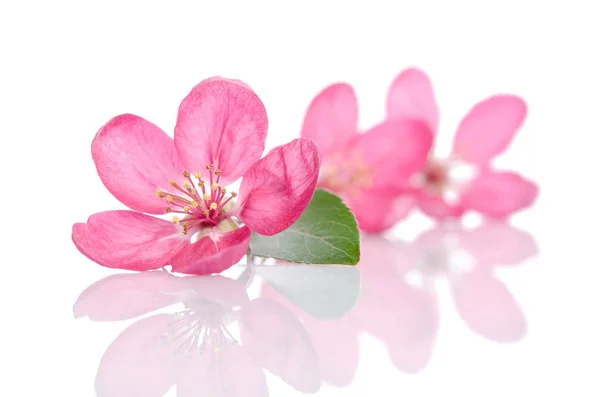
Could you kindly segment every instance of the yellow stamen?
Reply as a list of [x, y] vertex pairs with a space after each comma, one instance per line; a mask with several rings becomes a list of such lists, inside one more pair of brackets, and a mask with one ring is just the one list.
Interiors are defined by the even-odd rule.
[[200, 187], [204, 187], [204, 182], [205, 181], [201, 180], [198, 182], [198, 186]]
[[225, 194], [226, 192], [226, 188], [222, 188], [221, 191], [222, 194]]
[[214, 166], [215, 165], [210, 164], [209, 163], [206, 167], [207, 170], [211, 170]]
[[172, 219], [172, 221], [174, 224], [178, 224], [180, 222], [180, 218], [176, 216], [175, 215]]
[[212, 210], [216, 210], [217, 206], [217, 203], [214, 202], [210, 204], [209, 208]]
[[189, 212], [190, 211], [190, 207], [188, 206], [184, 206], [184, 208], [183, 208], [185, 212]]
[[232, 198], [233, 196], [234, 198], [238, 195], [237, 194], [236, 192], [232, 192], [230, 193]]
[[191, 190], [191, 185], [189, 181], [185, 181], [183, 184], [183, 187], [188, 190]]
[[206, 192], [203, 196], [203, 197], [205, 200], [209, 200], [211, 199], [211, 195], [207, 193]]
[[200, 172], [195, 172], [194, 175], [199, 181], [202, 177], [202, 173]]
[[195, 201], [193, 201], [191, 205], [192, 205], [193, 208], [197, 208], [199, 205], [199, 203]]
[[209, 210], [205, 210], [204, 213], [205, 216], [207, 216], [211, 213], [210, 212]]
[[190, 173], [188, 171], [184, 171], [183, 174], [183, 175], [185, 178], [189, 178], [190, 177]]
[[156, 192], [156, 196], [160, 197], [161, 198], [165, 197], [166, 193], [162, 191], [158, 190]]
[[211, 188], [213, 191], [217, 191], [215, 190], [219, 189], [219, 185], [217, 183], [213, 183], [211, 186]]
[[167, 207], [165, 210], [166, 213], [169, 213], [173, 210], [169, 207]]
[[214, 172], [216, 176], [219, 176], [221, 174], [221, 170], [217, 169], [218, 170], [214, 170], [216, 171]]
[[178, 185], [177, 182], [173, 180], [169, 180], [169, 184], [175, 187], [179, 186]]
[[174, 198], [173, 200], [173, 196], [169, 195], [166, 195], [166, 201], [169, 203], [173, 202]]

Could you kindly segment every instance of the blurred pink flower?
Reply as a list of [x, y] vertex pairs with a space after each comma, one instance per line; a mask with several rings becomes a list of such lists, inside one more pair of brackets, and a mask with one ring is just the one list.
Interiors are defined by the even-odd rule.
[[[317, 182], [320, 158], [314, 142], [300, 138], [272, 150], [262, 159], [268, 125], [266, 111], [260, 99], [249, 87], [240, 81], [214, 77], [200, 82], [180, 104], [173, 140], [158, 127], [142, 118], [129, 114], [120, 115], [112, 119], [99, 130], [92, 144], [92, 156], [102, 182], [114, 196], [134, 211], [108, 211], [92, 215], [86, 223], [75, 223], [71, 237], [78, 249], [90, 259], [106, 267], [144, 271], [172, 264], [173, 271], [191, 274], [205, 274], [223, 271], [239, 261], [247, 251], [252, 231], [265, 235], [273, 235], [287, 228], [298, 219], [312, 198]], [[237, 194], [226, 190], [226, 186], [243, 176], [237, 203], [231, 201]], [[175, 214], [172, 222], [143, 214]], [[245, 226], [240, 225], [235, 218], [243, 222]]]
[[428, 152], [432, 143], [432, 137], [426, 125], [419, 121], [403, 120], [388, 120], [363, 133], [358, 132], [358, 103], [353, 87], [344, 83], [337, 83], [326, 88], [314, 98], [307, 111], [304, 119], [301, 136], [312, 140], [317, 144], [322, 155], [322, 164], [318, 185], [342, 196], [356, 215], [360, 229], [367, 232], [376, 233], [386, 230], [408, 214], [413, 205], [410, 198], [398, 196], [401, 192], [405, 192], [413, 175], [425, 166]]
[[[420, 209], [431, 217], [438, 219], [460, 217], [465, 211], [472, 210], [493, 218], [504, 218], [533, 204], [538, 194], [538, 188], [535, 183], [511, 171], [499, 171], [491, 168], [491, 161], [507, 149], [526, 117], [527, 109], [525, 102], [520, 97], [513, 95], [495, 95], [476, 104], [462, 120], [457, 129], [450, 158], [443, 160], [430, 157], [426, 166], [414, 181], [417, 187], [416, 200]], [[427, 124], [430, 134], [436, 136], [439, 123], [439, 112], [431, 82], [426, 74], [419, 69], [412, 68], [402, 71], [391, 85], [387, 100], [387, 114], [389, 120], [420, 120]], [[468, 175], [454, 175], [465, 170]]]
[[[507, 343], [519, 340], [526, 334], [526, 320], [518, 304], [503, 283], [493, 276], [496, 266], [515, 265], [537, 254], [537, 246], [532, 236], [507, 224], [488, 223], [473, 230], [439, 226], [424, 233], [413, 243], [395, 242], [376, 236], [363, 236], [361, 261], [358, 266], [360, 273], [360, 295], [353, 308], [341, 317], [333, 319], [317, 318], [298, 305], [293, 303], [268, 284], [263, 285], [263, 296], [280, 301], [300, 318], [316, 349], [323, 381], [340, 386], [350, 385], [356, 371], [359, 357], [358, 336], [364, 330], [383, 341], [396, 366], [403, 372], [412, 373], [422, 370], [429, 362], [433, 354], [440, 323], [435, 281], [442, 277], [449, 282], [458, 313], [466, 324], [476, 333], [490, 340]], [[321, 305], [331, 304], [331, 295], [323, 297]]]
[[[177, 277], [161, 271], [131, 274], [118, 274], [102, 279], [86, 289], [75, 304], [74, 313], [76, 317], [88, 316], [94, 321], [116, 321], [139, 316], [175, 303], [183, 303], [184, 307], [174, 314], [161, 313], [140, 319], [125, 329], [106, 350], [100, 362], [96, 379], [96, 392], [98, 396], [127, 397], [138, 395], [159, 397], [164, 395], [172, 385], [176, 385], [177, 395], [182, 397], [199, 395], [231, 397], [240, 396], [269, 396], [263, 367], [282, 379], [300, 392], [315, 393], [322, 385], [317, 370], [316, 355], [309, 338], [299, 321], [281, 305], [264, 297], [250, 301], [244, 286], [235, 280], [220, 276]], [[239, 323], [242, 343], [238, 342], [228, 329], [235, 322]]]

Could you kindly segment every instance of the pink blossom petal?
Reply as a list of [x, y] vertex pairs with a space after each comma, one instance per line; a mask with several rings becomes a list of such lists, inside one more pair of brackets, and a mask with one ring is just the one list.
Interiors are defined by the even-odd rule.
[[320, 389], [322, 382], [318, 369], [318, 359], [314, 348], [308, 335], [299, 320], [282, 305], [268, 298], [258, 298], [240, 310], [241, 319], [240, 328], [240, 333], [245, 346], [251, 356], [266, 369], [282, 379], [297, 390], [306, 393], [315, 393]]
[[412, 119], [424, 121], [434, 135], [437, 132], [439, 123], [439, 110], [436, 101], [432, 84], [429, 78], [422, 70], [415, 68], [410, 68], [401, 72], [396, 78], [389, 89], [387, 99], [387, 117], [393, 119]]
[[466, 208], [477, 211], [491, 218], [503, 218], [528, 207], [532, 205], [537, 197], [538, 193], [538, 188], [536, 184], [513, 172], [496, 171], [488, 170], [482, 172], [476, 179], [472, 181], [464, 192], [462, 198], [463, 204]]
[[92, 284], [81, 293], [74, 306], [74, 314], [76, 318], [87, 316], [93, 321], [118, 321], [133, 318], [170, 305], [179, 301], [179, 296], [171, 294], [163, 294], [162, 291], [166, 290], [176, 284], [177, 278], [163, 271], [154, 271], [150, 272], [117, 274], [106, 277]]
[[216, 351], [211, 348], [202, 355], [193, 355], [186, 363], [177, 385], [177, 397], [186, 397], [208, 396], [213, 397], [269, 397], [265, 375], [261, 367], [248, 356], [242, 346], [229, 344]]
[[433, 135], [427, 126], [422, 122], [409, 120], [388, 120], [357, 136], [352, 145], [355, 155], [370, 169], [371, 188], [379, 188], [393, 186], [405, 187], [411, 176], [423, 169], [427, 162], [429, 152], [433, 142]]
[[204, 301], [206, 300], [217, 303], [224, 307], [229, 307], [242, 306], [249, 302], [247, 290], [243, 284], [233, 279], [219, 275], [204, 275], [200, 276], [192, 276], [176, 277], [179, 282], [177, 291], [182, 300], [189, 300], [193, 301], [197, 300]]
[[220, 234], [212, 234], [204, 236], [193, 244], [189, 244], [184, 248], [171, 260], [172, 270], [180, 273], [200, 275], [215, 273], [219, 273], [229, 268], [240, 261], [247, 251], [251, 236], [251, 230], [245, 226], [232, 231]]
[[311, 103], [306, 113], [302, 129], [301, 136], [314, 141], [318, 146], [321, 154], [326, 157], [336, 152], [341, 150], [350, 139], [357, 134], [358, 112], [358, 102], [354, 90], [349, 84], [343, 83], [337, 83], [326, 88], [315, 97]]
[[155, 269], [165, 266], [173, 256], [181, 250], [188, 240], [181, 232], [181, 227], [170, 222], [132, 211], [117, 210], [98, 213], [89, 217], [87, 223], [77, 223], [73, 225], [72, 234], [73, 241], [80, 252], [95, 262], [106, 267], [140, 271]]
[[100, 362], [95, 382], [95, 389], [98, 397], [129, 397], [133, 396], [160, 397], [164, 396], [175, 381], [180, 367], [182, 355], [175, 355], [174, 350], [179, 344], [164, 344], [161, 336], [168, 328], [173, 319], [173, 315], [159, 314], [136, 322], [123, 331], [106, 350]]
[[312, 141], [302, 138], [294, 140], [287, 144], [274, 149], [266, 156], [254, 164], [244, 176], [241, 185], [237, 210], [242, 221], [255, 232], [264, 235], [273, 235], [284, 230], [293, 224], [301, 215], [308, 205], [314, 193], [317, 181], [320, 164], [320, 157], [316, 146]]
[[480, 266], [490, 267], [495, 266], [517, 265], [528, 259], [536, 256], [538, 252], [538, 248], [534, 236], [527, 232], [516, 228], [506, 223], [486, 223], [479, 227], [472, 230], [467, 230], [461, 233], [460, 242], [460, 246], [474, 256]]
[[466, 324], [476, 333], [488, 339], [499, 342], [513, 342], [523, 338], [527, 330], [527, 321], [517, 302], [503, 283], [493, 277], [484, 269], [479, 269], [461, 277], [455, 286], [453, 292], [458, 312]]
[[98, 174], [106, 187], [115, 197], [130, 208], [137, 211], [155, 214], [164, 214], [166, 205], [165, 201], [156, 196], [156, 190], [174, 191], [169, 184], [169, 180], [176, 178], [184, 171], [176, 152], [173, 140], [155, 125], [137, 116], [129, 114], [125, 114], [113, 118], [98, 131], [92, 143], [92, 157], [96, 166]]
[[461, 122], [455, 136], [453, 152], [466, 161], [474, 164], [485, 165], [493, 158], [500, 154], [507, 148], [526, 117], [527, 107], [524, 101], [520, 97], [512, 95], [496, 95], [480, 102], [474, 106]]
[[268, 128], [267, 114], [263, 104], [257, 95], [245, 84], [236, 80], [214, 77], [197, 84], [180, 105], [175, 131], [175, 146], [184, 164], [190, 172], [204, 171], [207, 164], [213, 164], [215, 168], [221, 170], [221, 184], [225, 186], [236, 180], [244, 174], [252, 164], [260, 158], [263, 152]]
[[359, 228], [365, 232], [370, 233], [380, 233], [388, 229], [393, 226], [399, 221], [407, 217], [416, 204], [416, 199], [413, 195], [402, 194], [396, 189], [387, 189], [364, 189], [355, 195], [349, 195], [345, 196], [346, 201], [357, 219]]
[[462, 205], [462, 203], [452, 204], [447, 203], [441, 196], [423, 193], [419, 196], [418, 203], [419, 207], [422, 212], [427, 215], [438, 221], [440, 221], [448, 219], [459, 218], [464, 214], [465, 210]]

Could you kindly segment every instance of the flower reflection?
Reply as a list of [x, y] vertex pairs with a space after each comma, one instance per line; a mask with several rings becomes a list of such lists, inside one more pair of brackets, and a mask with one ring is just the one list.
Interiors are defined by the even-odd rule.
[[[441, 225], [422, 234], [413, 242], [396, 242], [373, 236], [365, 236], [361, 243], [361, 261], [358, 266], [361, 273], [361, 293], [354, 308], [339, 318], [321, 319], [297, 301], [283, 299], [280, 286], [270, 280], [263, 287], [263, 296], [282, 302], [301, 319], [316, 348], [323, 380], [331, 384], [342, 386], [352, 382], [358, 363], [358, 334], [365, 331], [382, 340], [396, 366], [404, 372], [413, 373], [423, 369], [431, 359], [440, 323], [437, 298], [438, 282], [442, 279], [447, 281], [458, 313], [466, 325], [475, 333], [489, 340], [506, 343], [517, 341], [525, 335], [527, 326], [525, 317], [518, 304], [504, 284], [495, 275], [495, 267], [515, 265], [537, 254], [536, 242], [530, 234], [505, 223], [486, 223], [474, 229], [466, 229], [457, 224]], [[321, 304], [326, 305], [329, 298], [325, 295]]]
[[95, 283], [82, 292], [74, 308], [75, 317], [87, 316], [94, 321], [115, 321], [129, 319], [175, 304], [184, 305], [175, 314], [165, 313], [154, 314], [135, 322], [124, 330], [107, 349], [101, 360], [96, 378], [96, 394], [101, 397], [162, 396], [175, 384], [179, 397], [202, 395], [217, 396], [268, 396], [264, 367], [300, 392], [313, 393], [320, 389], [321, 381], [317, 368], [317, 356], [309, 338], [301, 323], [282, 305], [267, 298], [249, 299], [245, 286], [235, 280], [220, 276], [199, 276], [177, 277], [161, 271], [140, 273], [112, 275]]

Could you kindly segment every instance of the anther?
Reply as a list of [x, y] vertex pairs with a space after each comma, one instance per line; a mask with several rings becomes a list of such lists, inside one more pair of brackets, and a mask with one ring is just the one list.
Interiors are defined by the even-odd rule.
[[211, 199], [211, 195], [207, 193], [206, 192], [203, 196], [204, 200], [209, 200]]
[[169, 213], [173, 210], [169, 207], [166, 207], [165, 212], [167, 213]]
[[222, 171], [218, 169], [216, 170], [214, 171], [216, 172], [214, 172], [216, 176], [219, 176], [220, 175]]
[[226, 192], [226, 188], [222, 188], [221, 191], [222, 194], [225, 194]]
[[185, 178], [189, 178], [190, 177], [190, 173], [188, 171], [184, 171], [183, 174], [183, 175]]
[[201, 172], [195, 172], [194, 175], [199, 181], [202, 177], [202, 176]]
[[213, 191], [217, 191], [215, 190], [219, 189], [219, 185], [217, 183], [213, 183], [211, 186], [211, 188]]
[[183, 187], [188, 190], [191, 190], [191, 185], [189, 181], [185, 181], [183, 184]]
[[205, 210], [204, 213], [205, 216], [209, 216], [210, 212], [209, 210]]
[[166, 195], [166, 201], [169, 203], [173, 202], [173, 197], [170, 195]]
[[191, 205], [192, 205], [193, 208], [197, 208], [199, 205], [200, 204], [196, 201], [193, 201]]
[[174, 224], [178, 224], [180, 220], [180, 218], [176, 216], [175, 215], [172, 219], [172, 221]]
[[217, 203], [214, 202], [210, 204], [209, 208], [212, 210], [216, 210], [217, 206]]
[[188, 206], [184, 206], [184, 208], [183, 208], [185, 212], [189, 212], [190, 211], [190, 207]]
[[166, 193], [162, 191], [158, 190], [156, 192], [156, 196], [160, 197], [161, 198], [165, 197], [166, 195]]
[[229, 193], [231, 194], [231, 197], [235, 197], [238, 195], [236, 194], [238, 193], [234, 192]]
[[210, 170], [215, 166], [212, 164], [208, 164], [207, 166], [206, 164], [206, 169], [209, 170]]

